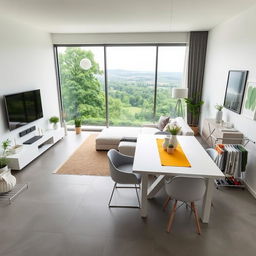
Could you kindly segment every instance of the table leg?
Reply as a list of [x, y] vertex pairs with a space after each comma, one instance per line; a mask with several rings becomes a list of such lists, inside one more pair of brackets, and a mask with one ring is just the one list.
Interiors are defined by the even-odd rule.
[[143, 174], [142, 176], [142, 180], [141, 197], [141, 217], [142, 217], [146, 218], [147, 216], [147, 199], [148, 183], [148, 176], [147, 174]]
[[164, 185], [165, 175], [159, 175], [159, 176], [148, 189], [148, 191], [147, 198], [150, 199], [154, 197], [162, 188]]
[[208, 178], [206, 181], [206, 190], [203, 201], [201, 212], [201, 219], [203, 223], [207, 223], [209, 222], [211, 207], [212, 198], [214, 187], [214, 179], [212, 178]]

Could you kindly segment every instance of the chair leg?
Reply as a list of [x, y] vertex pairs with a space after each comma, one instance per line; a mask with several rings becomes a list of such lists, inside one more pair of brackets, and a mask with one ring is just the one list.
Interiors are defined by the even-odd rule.
[[110, 207], [110, 203], [111, 203], [114, 192], [115, 189], [117, 185], [117, 183], [115, 183], [112, 190], [110, 198], [108, 205], [108, 207]]
[[177, 205], [177, 201], [176, 199], [172, 210], [169, 217], [167, 228], [167, 229], [168, 234], [171, 230], [172, 225], [174, 218], [176, 210]]
[[163, 211], [165, 211], [168, 205], [170, 200], [171, 200], [171, 197], [168, 196], [163, 205]]
[[201, 233], [201, 230], [199, 220], [197, 209], [196, 210], [195, 203], [193, 202], [191, 202], [191, 207], [194, 213], [195, 217], [196, 224], [197, 232], [200, 236]]
[[138, 193], [138, 188], [135, 183], [135, 188], [138, 202], [139, 208], [141, 208], [140, 203], [140, 201]]

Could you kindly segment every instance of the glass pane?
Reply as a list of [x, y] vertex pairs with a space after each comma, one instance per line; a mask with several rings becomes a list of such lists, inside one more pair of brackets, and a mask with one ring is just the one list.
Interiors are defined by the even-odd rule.
[[[172, 98], [171, 95], [172, 88], [176, 87], [180, 87], [182, 86], [185, 58], [186, 46], [160, 46], [158, 52], [158, 71], [157, 92], [156, 115], [157, 121], [161, 115], [169, 115], [174, 118], [175, 112], [175, 107], [177, 100]], [[182, 102], [183, 109], [185, 109], [185, 105], [183, 99]]]
[[[105, 114], [105, 100], [104, 77], [104, 47], [58, 47], [58, 55], [60, 74], [61, 92], [65, 119], [68, 124], [74, 124], [74, 117], [81, 117], [83, 125], [106, 125]], [[81, 68], [80, 63], [82, 59], [89, 59], [89, 64], [91, 61], [91, 66], [85, 67], [85, 69]]]
[[116, 126], [138, 126], [146, 122], [152, 121], [153, 117], [154, 82], [155, 76], [155, 69], [156, 47], [146, 46], [131, 46], [127, 47], [108, 47], [107, 50], [108, 87], [109, 99], [109, 124]]

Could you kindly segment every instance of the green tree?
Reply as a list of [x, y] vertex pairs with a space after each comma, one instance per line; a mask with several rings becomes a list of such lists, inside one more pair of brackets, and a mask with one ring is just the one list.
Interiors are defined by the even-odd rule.
[[[97, 76], [103, 73], [100, 69], [99, 64], [94, 60], [94, 56], [92, 52], [83, 50], [77, 47], [73, 48], [69, 46], [64, 53], [59, 53], [60, 75], [61, 82], [64, 110], [67, 116], [67, 120], [73, 120], [77, 116], [81, 116], [86, 122], [86, 118], [102, 118], [105, 112], [104, 103], [104, 94], [102, 90], [100, 82]], [[92, 67], [88, 70], [83, 70], [80, 66], [80, 62], [83, 58], [87, 58], [92, 62]]]

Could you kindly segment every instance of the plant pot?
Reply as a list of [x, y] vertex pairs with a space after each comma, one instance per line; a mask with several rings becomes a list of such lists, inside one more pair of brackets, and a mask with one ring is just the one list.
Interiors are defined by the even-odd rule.
[[4, 167], [0, 168], [0, 174], [6, 171], [8, 171], [8, 166], [7, 165]]
[[11, 173], [9, 169], [8, 171], [8, 167], [6, 171], [2, 173], [2, 176], [0, 173], [0, 193], [6, 193], [10, 191], [15, 187], [16, 183], [16, 179]]
[[216, 123], [220, 124], [221, 122], [222, 124], [222, 120], [223, 112], [222, 111], [217, 111], [216, 116]]
[[167, 153], [172, 154], [173, 154], [175, 149], [173, 148], [169, 148], [168, 146], [167, 151]]
[[199, 127], [198, 126], [194, 126], [190, 125], [190, 127], [193, 131], [195, 136], [197, 136], [199, 133]]
[[58, 123], [54, 123], [53, 125], [53, 129], [56, 130], [58, 129]]
[[81, 132], [81, 127], [75, 127], [76, 134], [80, 134]]
[[174, 149], [178, 146], [178, 142], [177, 137], [176, 135], [172, 135], [170, 140], [169, 144], [172, 144]]

